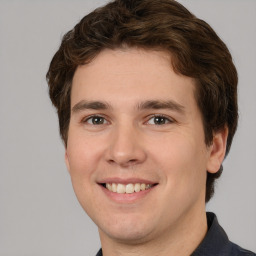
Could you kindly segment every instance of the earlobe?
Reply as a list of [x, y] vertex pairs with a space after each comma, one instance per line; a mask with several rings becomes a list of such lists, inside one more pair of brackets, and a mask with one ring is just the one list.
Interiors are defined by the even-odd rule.
[[70, 173], [70, 168], [68, 154], [66, 149], [65, 154], [65, 163], [68, 170]]
[[214, 134], [212, 144], [210, 147], [210, 154], [207, 166], [207, 171], [210, 173], [214, 173], [218, 172], [223, 161], [225, 156], [226, 150], [226, 146], [228, 134], [228, 129], [229, 128], [225, 127], [223, 129], [219, 131]]

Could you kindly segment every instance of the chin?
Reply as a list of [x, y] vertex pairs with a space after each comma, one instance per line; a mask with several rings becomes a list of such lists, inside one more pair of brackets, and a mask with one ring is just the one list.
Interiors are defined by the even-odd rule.
[[150, 237], [151, 231], [151, 227], [144, 221], [140, 219], [135, 220], [130, 220], [130, 221], [126, 219], [125, 221], [114, 221], [114, 223], [108, 223], [108, 225], [99, 225], [99, 229], [102, 234], [102, 235], [106, 235], [110, 238], [117, 241], [130, 244], [138, 244], [146, 241]]
[[[129, 230], [125, 229], [123, 230], [110, 230], [106, 233], [104, 234], [106, 235], [110, 238], [119, 242], [122, 243], [133, 245], [142, 243], [148, 240], [149, 240], [149, 233], [144, 230]], [[103, 230], [102, 232], [104, 232]]]

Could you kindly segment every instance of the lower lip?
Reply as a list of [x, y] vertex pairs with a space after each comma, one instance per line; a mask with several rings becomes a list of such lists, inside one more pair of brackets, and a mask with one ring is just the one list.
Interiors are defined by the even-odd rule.
[[118, 203], [133, 203], [145, 197], [153, 191], [156, 186], [154, 186], [150, 188], [143, 191], [131, 193], [124, 193], [120, 194], [115, 192], [112, 192], [107, 189], [101, 185], [100, 186], [105, 195], [112, 200]]

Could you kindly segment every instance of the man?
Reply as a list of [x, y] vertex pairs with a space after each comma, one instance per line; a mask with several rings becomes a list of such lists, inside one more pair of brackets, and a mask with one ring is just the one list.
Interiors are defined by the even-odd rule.
[[102, 248], [97, 255], [111, 256], [120, 255], [199, 255], [256, 255], [230, 242], [224, 231], [219, 225], [214, 214], [205, 212], [205, 203], [209, 201], [214, 192], [214, 181], [221, 175], [223, 158], [228, 154], [237, 125], [237, 73], [228, 49], [208, 24], [197, 18], [175, 0], [116, 0], [84, 17], [76, 26], [63, 37], [62, 44], [51, 62], [47, 77], [51, 99], [58, 111], [60, 132], [66, 148], [65, 159], [76, 195], [84, 210], [98, 226]]

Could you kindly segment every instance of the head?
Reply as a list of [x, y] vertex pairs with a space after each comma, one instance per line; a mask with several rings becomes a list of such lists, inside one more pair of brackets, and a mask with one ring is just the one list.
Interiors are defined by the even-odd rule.
[[[226, 149], [226, 154], [228, 154], [237, 125], [238, 116], [237, 103], [237, 73], [230, 54], [226, 46], [209, 25], [192, 14], [178, 2], [170, 0], [117, 0], [97, 9], [83, 18], [75, 27], [64, 36], [60, 47], [52, 59], [47, 75], [50, 97], [58, 112], [60, 133], [66, 147], [67, 147], [69, 126], [71, 113], [71, 96], [73, 77], [78, 67], [89, 64], [101, 53], [107, 49], [139, 49], [165, 52], [170, 57], [171, 65], [175, 73], [191, 78], [195, 81], [195, 87], [194, 96], [202, 117], [205, 143], [208, 147], [212, 143], [214, 134], [223, 129], [227, 129], [228, 133]], [[205, 202], [208, 202], [214, 193], [214, 182], [222, 174], [222, 164], [219, 171], [214, 173], [207, 173]]]

